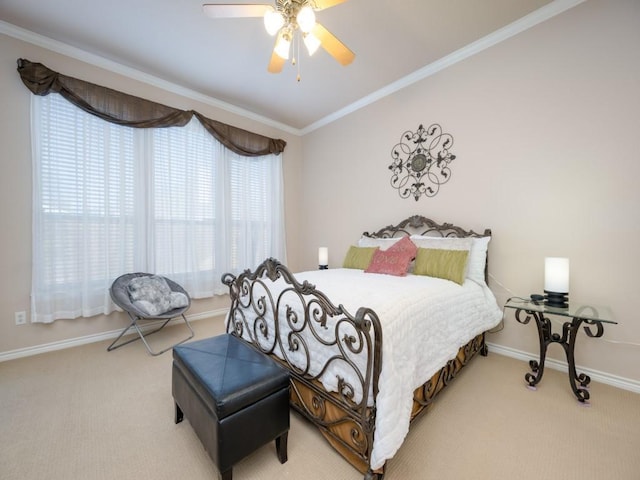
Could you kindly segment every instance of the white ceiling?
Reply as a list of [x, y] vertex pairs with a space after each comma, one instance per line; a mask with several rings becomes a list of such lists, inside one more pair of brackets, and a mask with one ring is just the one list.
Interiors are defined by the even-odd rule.
[[[266, 32], [260, 18], [212, 19], [202, 13], [202, 0], [0, 0], [0, 19], [5, 22], [0, 31], [6, 33], [14, 26], [83, 51], [217, 100], [280, 126], [299, 132], [313, 127], [367, 99], [438, 66], [479, 50], [569, 8], [582, 0], [354, 0], [317, 12], [317, 19], [356, 54], [355, 62], [344, 68], [321, 48], [312, 58], [302, 51], [299, 63], [301, 82], [296, 82], [296, 68], [288, 63], [280, 74], [269, 74], [267, 68], [274, 41]], [[204, 3], [251, 3], [251, 0], [209, 0]], [[46, 58], [28, 58], [46, 64]], [[268, 0], [256, 3], [276, 3]]]

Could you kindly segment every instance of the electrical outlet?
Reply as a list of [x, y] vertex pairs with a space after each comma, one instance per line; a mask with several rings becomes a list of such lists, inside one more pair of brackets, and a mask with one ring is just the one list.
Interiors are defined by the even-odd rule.
[[26, 324], [27, 320], [26, 313], [25, 311], [21, 311], [19, 312], [15, 312], [15, 324], [17, 325], [21, 325]]

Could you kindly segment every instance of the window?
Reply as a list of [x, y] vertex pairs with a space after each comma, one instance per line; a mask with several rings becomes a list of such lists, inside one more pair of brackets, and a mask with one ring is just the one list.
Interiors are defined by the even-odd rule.
[[211, 136], [195, 118], [186, 126], [155, 129], [137, 129], [115, 125], [84, 112], [56, 94], [32, 97], [32, 123], [34, 191], [32, 313], [34, 321], [49, 322], [57, 319], [110, 313], [114, 309], [107, 291], [113, 280], [123, 273], [143, 271], [166, 275], [184, 286], [194, 299], [227, 292], [220, 278], [226, 272], [235, 273], [257, 265], [270, 255], [285, 261], [281, 156], [244, 157], [231, 152]]

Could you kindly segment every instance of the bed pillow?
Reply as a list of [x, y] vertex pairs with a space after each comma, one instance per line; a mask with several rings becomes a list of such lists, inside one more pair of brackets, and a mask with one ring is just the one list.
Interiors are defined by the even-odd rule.
[[472, 247], [473, 239], [472, 237], [435, 237], [414, 235], [410, 237], [414, 244], [419, 248], [441, 249], [452, 250], [465, 250], [469, 251]]
[[387, 250], [396, 243], [402, 239], [400, 238], [374, 238], [363, 236], [358, 241], [358, 247], [379, 247], [381, 251]]
[[457, 250], [422, 248], [418, 248], [415, 262], [414, 271], [414, 275], [424, 275], [449, 280], [461, 285], [464, 284], [470, 250]]
[[[491, 236], [479, 237], [465, 237], [461, 238], [455, 237], [432, 237], [415, 235], [410, 238], [420, 248], [436, 248], [456, 250], [459, 249], [469, 249], [469, 258], [467, 264], [467, 268], [466, 277], [480, 284], [485, 283], [485, 269], [487, 254], [488, 244], [491, 239]], [[469, 244], [469, 248], [464, 246]]]
[[488, 244], [491, 239], [490, 235], [485, 237], [472, 237], [472, 246], [470, 252], [467, 270], [467, 277], [477, 283], [481, 284], [485, 284], [485, 269], [487, 256]]
[[364, 270], [370, 265], [373, 256], [378, 247], [364, 247], [350, 246], [343, 262], [343, 268], [357, 269]]
[[408, 273], [409, 266], [416, 255], [417, 249], [416, 245], [411, 241], [409, 237], [404, 237], [385, 250], [379, 249], [375, 251], [369, 266], [365, 271], [367, 273], [378, 273], [399, 276], [404, 276]]

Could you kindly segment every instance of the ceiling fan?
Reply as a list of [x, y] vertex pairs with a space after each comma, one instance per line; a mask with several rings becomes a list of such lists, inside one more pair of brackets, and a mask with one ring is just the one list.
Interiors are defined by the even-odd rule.
[[[277, 73], [281, 72], [285, 63], [289, 58], [292, 42], [301, 38], [311, 56], [320, 46], [342, 65], [348, 65], [354, 60], [355, 54], [322, 25], [315, 20], [315, 12], [343, 3], [347, 0], [275, 0], [275, 8], [268, 4], [223, 4], [209, 3], [203, 5], [204, 14], [213, 18], [263, 17], [266, 30], [271, 35], [276, 37], [276, 41], [268, 68], [268, 72]], [[296, 64], [295, 55], [291, 63]]]

